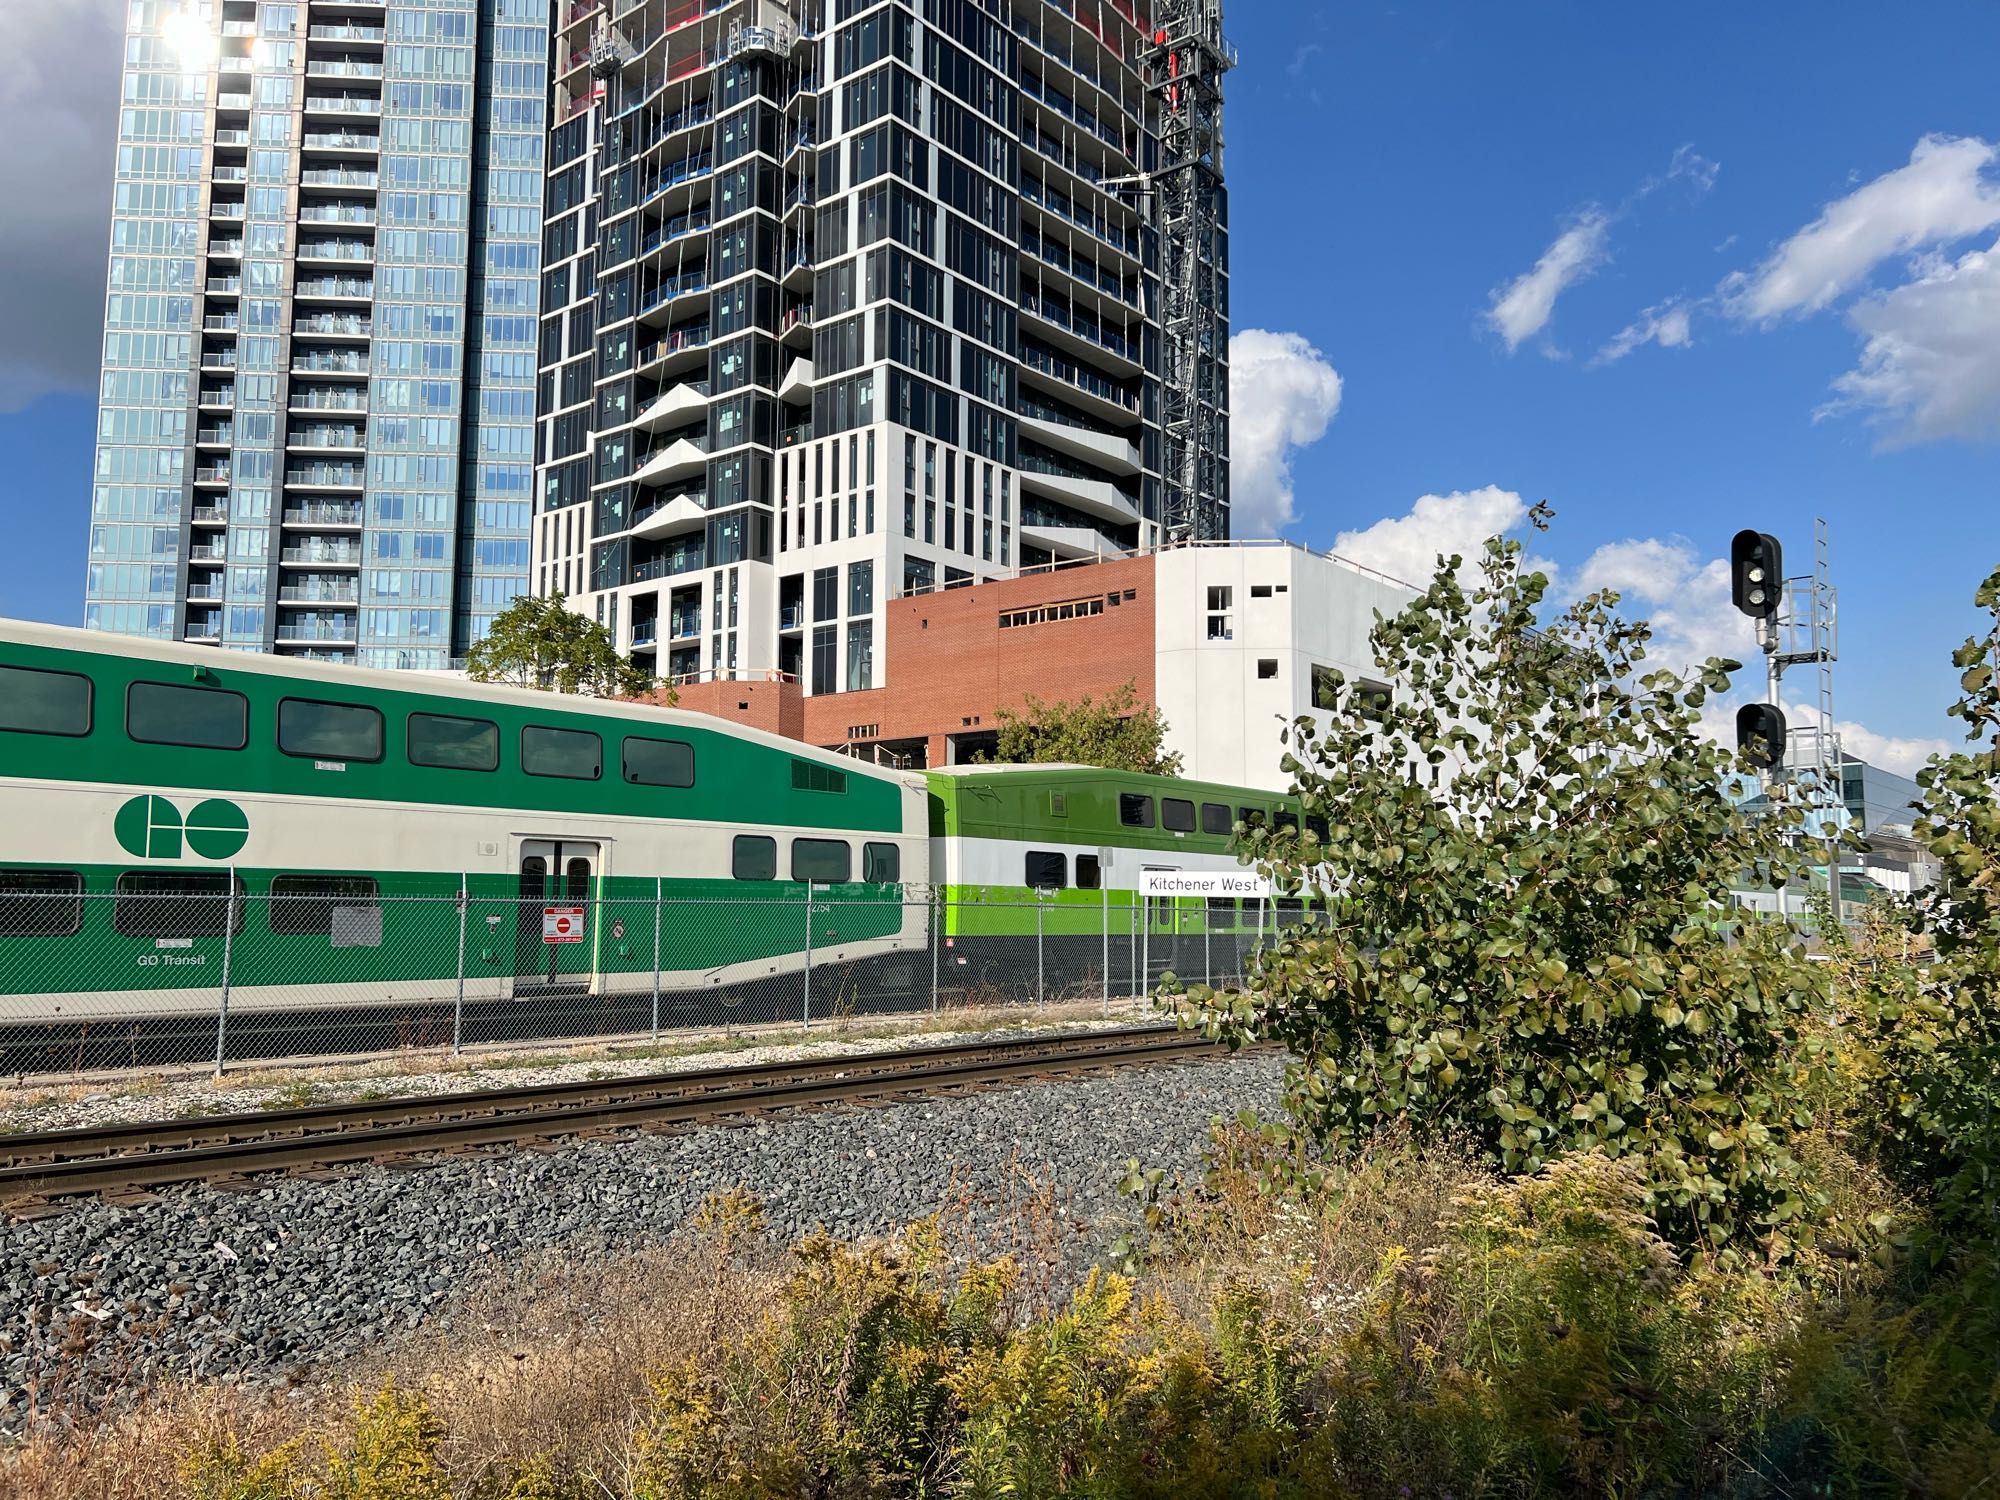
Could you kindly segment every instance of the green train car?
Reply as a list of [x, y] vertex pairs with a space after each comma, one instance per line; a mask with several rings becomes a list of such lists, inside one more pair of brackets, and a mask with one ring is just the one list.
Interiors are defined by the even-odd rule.
[[151, 1060], [211, 1041], [224, 968], [236, 1045], [257, 1053], [309, 1050], [308, 1027], [339, 1031], [354, 1048], [412, 1040], [410, 1017], [471, 1016], [478, 1037], [642, 1028], [670, 1015], [723, 1003], [744, 1019], [795, 1014], [808, 969], [874, 1008], [928, 1003], [936, 986], [1035, 963], [1136, 987], [1168, 967], [1241, 965], [1261, 935], [1297, 913], [1269, 900], [1143, 898], [1147, 870], [1244, 874], [1231, 847], [1237, 820], [1292, 817], [1283, 799], [1241, 789], [1067, 766], [979, 767], [914, 774], [886, 770], [694, 713], [0, 621], [0, 1069], [22, 1071], [87, 1035], [93, 1061]]

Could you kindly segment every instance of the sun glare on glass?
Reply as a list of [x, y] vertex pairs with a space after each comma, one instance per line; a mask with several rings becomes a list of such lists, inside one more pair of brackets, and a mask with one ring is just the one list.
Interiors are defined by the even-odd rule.
[[162, 34], [180, 65], [185, 71], [205, 71], [218, 54], [218, 39], [207, 18], [190, 8], [169, 13], [162, 22]]

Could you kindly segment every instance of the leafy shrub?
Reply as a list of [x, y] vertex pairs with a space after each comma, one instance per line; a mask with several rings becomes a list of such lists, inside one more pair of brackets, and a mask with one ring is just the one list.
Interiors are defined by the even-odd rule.
[[1773, 815], [1749, 820], [1726, 794], [1735, 766], [1699, 729], [1702, 707], [1740, 664], [1714, 659], [1688, 677], [1644, 670], [1649, 628], [1615, 617], [1615, 594], [1592, 594], [1544, 626], [1535, 621], [1548, 581], [1524, 568], [1519, 543], [1492, 540], [1473, 589], [1460, 583], [1460, 559], [1443, 560], [1428, 590], [1372, 634], [1378, 672], [1397, 692], [1337, 680], [1323, 685], [1324, 732], [1304, 717], [1290, 728], [1288, 758], [1307, 829], [1243, 828], [1239, 846], [1287, 889], [1311, 891], [1327, 923], [1293, 928], [1261, 955], [1250, 994], [1190, 993], [1194, 1014], [1217, 1036], [1277, 1038], [1292, 1050], [1286, 1110], [1307, 1145], [1340, 1155], [1392, 1126], [1476, 1141], [1504, 1171], [1530, 1175], [1568, 1151], [1596, 1149], [1643, 1163], [1648, 1210], [1677, 1245], [1707, 1250], [1810, 1233], [1813, 1191], [1788, 1142], [1808, 1120], [1791, 1077], [1817, 982], [1787, 924], [1739, 920], [1728, 903], [1731, 883], [1751, 871], [1782, 883], [1798, 872], [1784, 838], [1799, 820], [1782, 799]]

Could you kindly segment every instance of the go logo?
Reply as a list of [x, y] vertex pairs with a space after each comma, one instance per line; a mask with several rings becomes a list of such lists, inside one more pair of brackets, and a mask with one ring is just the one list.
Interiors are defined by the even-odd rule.
[[177, 807], [164, 797], [152, 795], [131, 798], [117, 811], [113, 830], [122, 848], [135, 857], [149, 859], [180, 859], [184, 847], [200, 858], [224, 861], [240, 852], [248, 840], [247, 815], [234, 803], [221, 799], [203, 800], [183, 819]]

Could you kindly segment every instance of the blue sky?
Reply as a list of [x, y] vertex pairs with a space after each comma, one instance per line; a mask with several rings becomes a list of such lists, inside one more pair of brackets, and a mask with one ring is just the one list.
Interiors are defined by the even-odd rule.
[[[1852, 746], [1905, 765], [1951, 731], [1949, 649], [1975, 625], [1970, 592], [2000, 560], [1994, 436], [2000, 432], [2000, 255], [1984, 260], [2000, 229], [2000, 119], [1990, 61], [2000, 54], [2000, 9], [1987, 4], [1683, 6], [1459, 3], [1319, 6], [1236, 0], [1227, 23], [1244, 61], [1228, 82], [1234, 321], [1238, 334], [1238, 534], [1272, 531], [1411, 574], [1437, 546], [1464, 547], [1543, 497], [1559, 511], [1555, 532], [1533, 543], [1570, 589], [1612, 581], [1658, 621], [1667, 654], [1743, 648], [1714, 561], [1743, 524], [1780, 534], [1795, 568], [1809, 558], [1813, 516], [1828, 517], [1843, 614], [1837, 700]], [[14, 525], [0, 563], [0, 613], [74, 623], [80, 613], [89, 488], [91, 401], [116, 74], [115, 0], [70, 0], [58, 7], [0, 6], [0, 124], [17, 143], [34, 117], [39, 146], [0, 165], [0, 248], [17, 274], [0, 296], [0, 463]], [[74, 26], [87, 11], [99, 30], [86, 68]], [[1610, 359], [1621, 331], [1655, 336]]]

